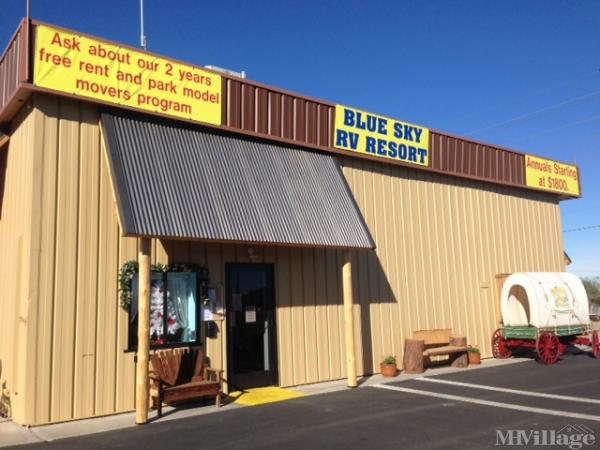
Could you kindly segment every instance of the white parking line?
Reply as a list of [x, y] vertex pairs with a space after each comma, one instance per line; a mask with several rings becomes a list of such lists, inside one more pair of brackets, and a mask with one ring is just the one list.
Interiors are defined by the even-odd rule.
[[600, 404], [600, 400], [587, 398], [553, 394], [520, 390], [484, 385], [475, 384], [425, 377], [416, 378], [417, 381], [421, 381], [458, 386], [478, 389], [492, 391], [515, 394], [526, 396], [562, 400], [585, 403]]
[[516, 404], [499, 402], [472, 398], [433, 392], [380, 384], [371, 386], [375, 388], [385, 389], [412, 394], [432, 397], [455, 401], [489, 406], [526, 412], [563, 417], [568, 417], [576, 419], [585, 420], [596, 421], [600, 422], [600, 416], [557, 410], [524, 406]]

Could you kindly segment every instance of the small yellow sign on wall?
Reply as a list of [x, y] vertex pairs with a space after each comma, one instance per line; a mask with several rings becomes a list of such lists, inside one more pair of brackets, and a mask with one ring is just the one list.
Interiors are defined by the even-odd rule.
[[193, 66], [183, 64], [70, 32], [42, 25], [36, 25], [34, 64], [34, 85], [66, 93], [181, 118], [217, 125], [221, 124], [221, 77]]
[[576, 166], [562, 163], [529, 155], [525, 155], [526, 173], [526, 185], [530, 187], [577, 197], [580, 196], [579, 171]]
[[336, 105], [335, 112], [335, 126], [333, 139], [334, 147], [362, 154], [423, 166], [429, 166], [429, 129], [419, 126], [377, 115], [341, 105]]

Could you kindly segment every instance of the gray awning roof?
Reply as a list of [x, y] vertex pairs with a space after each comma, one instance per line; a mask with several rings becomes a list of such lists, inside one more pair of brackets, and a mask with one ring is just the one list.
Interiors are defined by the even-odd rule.
[[141, 119], [103, 113], [101, 119], [123, 231], [126, 235], [322, 247], [353, 248], [374, 248], [373, 241], [335, 158], [327, 155], [230, 136], [151, 118]]

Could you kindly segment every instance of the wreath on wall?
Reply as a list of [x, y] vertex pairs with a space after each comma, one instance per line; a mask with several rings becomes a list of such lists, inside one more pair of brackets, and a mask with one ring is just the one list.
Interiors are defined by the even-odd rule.
[[[158, 263], [151, 266], [151, 272], [195, 272], [200, 286], [200, 294], [202, 303], [205, 304], [210, 301], [205, 293], [207, 287], [210, 281], [208, 269], [206, 267], [193, 263], [187, 263], [177, 262], [179, 263], [166, 264]], [[132, 283], [134, 274], [138, 272], [138, 262], [134, 259], [123, 264], [118, 274], [119, 301], [122, 309], [129, 311], [133, 296]]]

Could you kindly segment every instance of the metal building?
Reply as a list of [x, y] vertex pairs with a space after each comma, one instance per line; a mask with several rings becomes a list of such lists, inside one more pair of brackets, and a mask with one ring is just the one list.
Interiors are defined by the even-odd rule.
[[[575, 178], [576, 187], [535, 186], [528, 177], [528, 155], [428, 129], [427, 164], [404, 160], [388, 146], [387, 154], [349, 151], [335, 144], [341, 106], [235, 77], [194, 68], [188, 70], [220, 80], [218, 119], [203, 122], [162, 111], [163, 103], [151, 110], [64, 89], [46, 86], [42, 48], [46, 33], [62, 33], [136, 55], [137, 50], [40, 23], [23, 21], [0, 59], [0, 303], [3, 320], [0, 329], [0, 383], [8, 393], [13, 421], [35, 425], [134, 410], [135, 404], [135, 362], [130, 340], [132, 313], [120, 308], [117, 275], [123, 264], [138, 257], [141, 239], [150, 239], [153, 263], [187, 262], [205, 266], [224, 310], [222, 317], [197, 322], [192, 341], [204, 347], [213, 366], [223, 368], [230, 384], [289, 386], [343, 378], [348, 375], [344, 327], [342, 265], [349, 254], [352, 270], [355, 367], [358, 375], [375, 374], [384, 355], [402, 356], [404, 338], [421, 329], [451, 328], [481, 348], [483, 357], [490, 357], [489, 339], [500, 320], [496, 281], [501, 274], [523, 271], [565, 271], [559, 201], [580, 196], [577, 168], [548, 160], [534, 169], [564, 167], [555, 179]], [[65, 80], [78, 55], [68, 64], [57, 60]], [[261, 304], [246, 308], [242, 303], [258, 292]], [[233, 369], [254, 364], [251, 377]], [[142, 54], [175, 65], [184, 64], [146, 53]], [[256, 338], [256, 328], [257, 318], [265, 324]], [[185, 104], [169, 100], [175, 109]]]

